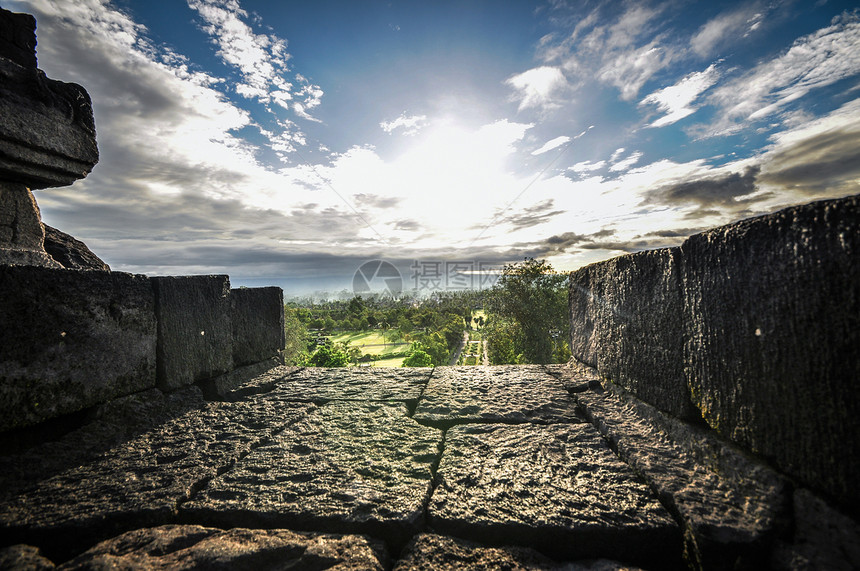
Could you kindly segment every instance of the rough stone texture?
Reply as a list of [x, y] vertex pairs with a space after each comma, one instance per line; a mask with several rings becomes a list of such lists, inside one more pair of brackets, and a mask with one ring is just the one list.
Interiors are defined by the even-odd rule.
[[642, 399], [680, 418], [699, 418], [698, 413], [692, 405], [684, 376], [683, 335], [683, 301], [677, 248], [639, 252], [593, 264], [572, 273], [570, 277], [571, 345], [573, 357], [598, 369], [601, 376], [632, 392]]
[[854, 514], [860, 512], [860, 489], [856, 482], [860, 469], [860, 392], [855, 384], [860, 377], [860, 196], [817, 202], [718, 228], [689, 238], [682, 247], [686, 307], [685, 311], [687, 375], [694, 401], [711, 427], [745, 448], [773, 461], [778, 468], [809, 486], [832, 497]]
[[604, 559], [591, 561], [566, 562], [562, 563], [554, 561], [532, 549], [517, 546], [489, 547], [473, 542], [432, 534], [419, 534], [408, 545], [394, 567], [394, 571], [407, 571], [416, 570], [439, 571], [471, 569], [494, 569], [512, 571], [636, 571], [637, 569], [617, 562]]
[[110, 450], [92, 460], [34, 480], [29, 487], [0, 504], [0, 534], [7, 542], [36, 543], [55, 561], [128, 529], [168, 523], [175, 517], [178, 504], [186, 500], [207, 481], [230, 467], [255, 446], [303, 415], [313, 405], [260, 401], [210, 404], [199, 410], [193, 410]]
[[41, 222], [40, 211], [30, 190], [22, 184], [5, 182], [0, 181], [0, 264], [30, 265], [57, 268], [63, 267], [45, 253], [43, 245], [45, 236]]
[[547, 373], [540, 365], [514, 367], [494, 366], [484, 366], [440, 367], [435, 369], [417, 407], [415, 419], [423, 423], [443, 427], [469, 422], [498, 422], [507, 423], [536, 422], [540, 423], [581, 421], [576, 415], [568, 395], [559, 381]]
[[791, 542], [780, 546], [776, 551], [771, 565], [774, 569], [807, 570], [811, 571], [819, 569], [846, 571], [860, 569], [860, 525], [831, 507], [824, 501], [805, 489], [795, 490], [793, 503], [795, 520], [794, 534]]
[[231, 290], [230, 297], [232, 315], [233, 347], [233, 359], [236, 366], [252, 364], [278, 355], [283, 350], [285, 341], [283, 290], [278, 287], [264, 287], [262, 288], [240, 288]]
[[35, 35], [36, 23], [35, 19], [31, 14], [13, 13], [7, 10], [0, 9], [0, 58], [5, 58], [22, 67], [33, 69], [37, 67], [36, 51], [36, 39]]
[[419, 530], [423, 517], [423, 506], [430, 492], [433, 462], [438, 461], [442, 432], [419, 425], [407, 416], [406, 406], [398, 403], [371, 403], [337, 402], [323, 406], [255, 450], [232, 470], [214, 480], [193, 499], [181, 507], [184, 520], [219, 526], [272, 527], [345, 533], [365, 533], [384, 539], [392, 545], [402, 544]]
[[589, 419], [608, 440], [621, 459], [642, 476], [683, 525], [686, 561], [694, 568], [766, 568], [770, 544], [786, 524], [786, 482], [773, 471], [748, 459], [706, 432], [664, 415], [654, 408], [635, 399], [598, 388], [574, 394]]
[[50, 80], [36, 67], [35, 48], [35, 20], [30, 16], [13, 14], [0, 8], [0, 88], [0, 181], [17, 182], [33, 189], [55, 186], [66, 186], [87, 175], [99, 160], [91, 102], [87, 93], [81, 86]]
[[[31, 487], [33, 483], [95, 460], [108, 451], [121, 446], [133, 438], [181, 415], [204, 406], [204, 401], [198, 387], [190, 386], [166, 395], [154, 389], [115, 399], [96, 408], [91, 414], [92, 420], [62, 435], [43, 442], [31, 442], [24, 449], [4, 451], [0, 459], [0, 500], [5, 500]], [[15, 433], [4, 433], [4, 439], [19, 440], [26, 435], [26, 430]]]
[[38, 571], [55, 569], [53, 562], [41, 555], [40, 550], [36, 547], [22, 544], [19, 544], [0, 549], [0, 569], [9, 570], [17, 570]]
[[278, 367], [229, 393], [226, 399], [233, 400], [244, 395], [275, 391], [289, 400], [323, 403], [335, 400], [370, 401], [402, 401], [413, 408], [433, 372], [433, 368], [313, 368], [297, 369], [293, 367]]
[[163, 390], [168, 390], [220, 375], [233, 369], [232, 333], [230, 303], [230, 286], [228, 276], [202, 276], [160, 277], [152, 278], [155, 294], [158, 325], [158, 361], [157, 368], [158, 386]]
[[383, 547], [361, 536], [299, 533], [281, 529], [271, 530], [232, 529], [228, 531], [198, 526], [169, 525], [153, 528], [131, 531], [100, 544], [60, 567], [67, 570], [82, 569], [216, 569], [258, 571], [291, 569], [304, 570], [384, 570], [386, 559]]
[[110, 271], [110, 267], [90, 250], [83, 242], [66, 233], [44, 224], [44, 249], [50, 257], [66, 269]]
[[150, 388], [155, 385], [156, 359], [156, 327], [153, 292], [148, 277], [123, 273], [84, 272], [20, 266], [0, 266], [0, 348], [0, 430], [12, 429], [83, 409], [119, 396]]
[[[250, 365], [238, 367], [229, 372], [214, 378], [203, 381], [199, 384], [208, 400], [240, 400], [234, 396], [237, 390], [249, 385], [253, 387], [258, 386], [256, 379], [267, 372], [283, 366], [280, 357], [273, 357]], [[246, 394], [258, 394], [265, 391], [255, 392], [249, 389]], [[283, 367], [288, 370], [297, 370], [297, 367]]]
[[444, 451], [437, 474], [437, 485], [428, 507], [428, 523], [437, 532], [495, 544], [527, 544], [555, 557], [572, 559], [604, 556], [609, 553], [615, 558], [636, 563], [665, 566], [676, 564], [680, 548], [680, 534], [673, 520], [648, 489], [625, 464], [616, 458], [596, 430], [588, 424], [552, 424], [486, 425], [457, 426], [447, 430]]

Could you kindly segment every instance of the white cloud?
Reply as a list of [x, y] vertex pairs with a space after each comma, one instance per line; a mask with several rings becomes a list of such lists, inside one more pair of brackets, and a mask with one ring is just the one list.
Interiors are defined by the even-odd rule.
[[800, 38], [784, 53], [775, 58], [760, 64], [748, 72], [714, 90], [708, 101], [722, 108], [721, 119], [709, 128], [705, 136], [721, 135], [737, 131], [743, 125], [738, 121], [762, 119], [776, 113], [789, 103], [803, 97], [812, 90], [829, 85], [860, 73], [860, 16], [846, 13], [837, 19], [832, 25]]
[[556, 148], [569, 142], [571, 138], [567, 136], [559, 136], [547, 142], [540, 148], [530, 153], [535, 156], [542, 154]]
[[710, 56], [733, 39], [743, 37], [759, 28], [765, 16], [756, 3], [749, 5], [744, 5], [736, 9], [721, 14], [704, 24], [690, 40], [690, 47], [698, 55], [703, 58]]
[[380, 123], [380, 127], [389, 134], [398, 129], [403, 129], [403, 135], [413, 136], [419, 133], [421, 129], [427, 125], [427, 119], [426, 115], [408, 115], [404, 112], [398, 117], [391, 121], [384, 121]]
[[644, 98], [639, 105], [655, 104], [658, 110], [667, 114], [648, 125], [652, 127], [659, 127], [672, 124], [694, 113], [697, 109], [691, 105], [703, 92], [715, 84], [719, 78], [720, 74], [714, 63], [705, 70], [689, 74], [676, 84], [652, 93]]
[[187, 0], [189, 6], [197, 12], [203, 21], [202, 30], [211, 36], [218, 49], [217, 54], [223, 61], [239, 70], [243, 81], [235, 85], [236, 92], [245, 98], [258, 100], [264, 104], [274, 103], [282, 108], [291, 110], [300, 118], [313, 120], [308, 111], [319, 105], [323, 93], [319, 86], [313, 85], [299, 74], [294, 75], [299, 87], [285, 78], [289, 71], [288, 62], [291, 57], [287, 50], [287, 42], [273, 34], [256, 34], [243, 19], [248, 19], [248, 13], [240, 7], [238, 0]]
[[646, 6], [636, 3], [629, 3], [624, 10], [611, 21], [605, 12], [612, 7], [611, 3], [605, 3], [592, 10], [587, 16], [579, 18], [573, 32], [562, 37], [560, 41], [554, 36], [545, 36], [539, 47], [539, 55], [546, 64], [560, 67], [570, 81], [579, 87], [592, 84], [595, 79], [618, 89], [625, 101], [636, 97], [641, 87], [659, 71], [666, 68], [683, 55], [684, 47], [666, 42], [667, 34], [658, 33], [663, 21], [661, 17], [668, 5]]
[[632, 153], [626, 158], [622, 160], [617, 160], [620, 151], [623, 152], [623, 149], [619, 149], [613, 156], [612, 160], [613, 164], [609, 167], [609, 171], [618, 172], [627, 170], [639, 161], [639, 160], [643, 155], [643, 153], [637, 151]]
[[588, 161], [583, 161], [575, 164], [568, 169], [578, 173], [586, 173], [591, 172], [602, 169], [606, 166], [606, 161], [601, 160], [596, 162]]
[[518, 98], [520, 99], [519, 110], [530, 108], [544, 108], [554, 105], [554, 96], [560, 91], [567, 86], [567, 82], [559, 67], [541, 66], [524, 72], [509, 78], [506, 83], [518, 91]]

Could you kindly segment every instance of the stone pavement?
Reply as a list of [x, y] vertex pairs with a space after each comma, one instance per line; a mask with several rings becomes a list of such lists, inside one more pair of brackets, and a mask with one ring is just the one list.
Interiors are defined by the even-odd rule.
[[584, 366], [443, 367], [435, 369], [274, 369], [208, 402], [195, 385], [166, 394], [154, 389], [120, 399], [91, 413], [85, 423], [58, 439], [15, 451], [8, 442], [0, 464], [0, 568], [47, 568], [140, 567], [260, 569], [578, 569], [767, 567], [796, 556], [803, 540], [791, 542], [784, 512], [791, 496], [782, 477], [699, 428], [677, 421], [628, 396], [608, 389]]

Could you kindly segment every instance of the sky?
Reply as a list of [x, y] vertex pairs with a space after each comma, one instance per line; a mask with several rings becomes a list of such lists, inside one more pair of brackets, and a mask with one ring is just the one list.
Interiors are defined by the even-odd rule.
[[565, 271], [626, 253], [679, 245], [688, 234], [799, 203], [860, 193], [860, 11], [855, 2], [822, 1], [463, 1], [71, 0], [0, 0], [1, 7], [37, 16], [38, 64], [51, 78], [82, 84], [92, 96], [101, 160], [89, 176], [68, 188], [36, 191], [44, 222], [78, 237], [117, 271], [162, 275], [228, 273], [234, 286], [280, 285], [288, 295], [351, 289], [356, 271], [369, 261], [386, 260], [400, 271], [406, 291], [485, 286], [500, 266], [533, 256]]

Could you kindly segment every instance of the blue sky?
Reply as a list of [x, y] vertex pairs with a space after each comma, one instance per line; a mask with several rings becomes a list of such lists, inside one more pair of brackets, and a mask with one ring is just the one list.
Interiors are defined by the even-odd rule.
[[88, 177], [69, 188], [36, 192], [45, 222], [81, 238], [115, 270], [154, 274], [229, 273], [235, 285], [281, 285], [289, 293], [350, 288], [355, 270], [365, 261], [384, 258], [401, 269], [405, 287], [426, 284], [426, 268], [457, 262], [481, 271], [528, 257], [546, 258], [562, 271], [636, 250], [676, 245], [693, 232], [794, 204], [860, 192], [860, 13], [853, 1], [687, 2], [567, 2], [560, 0], [524, 2], [273, 2], [258, 0], [15, 0], [2, 7], [36, 15], [39, 65], [50, 77], [85, 85], [93, 99], [102, 161]]

